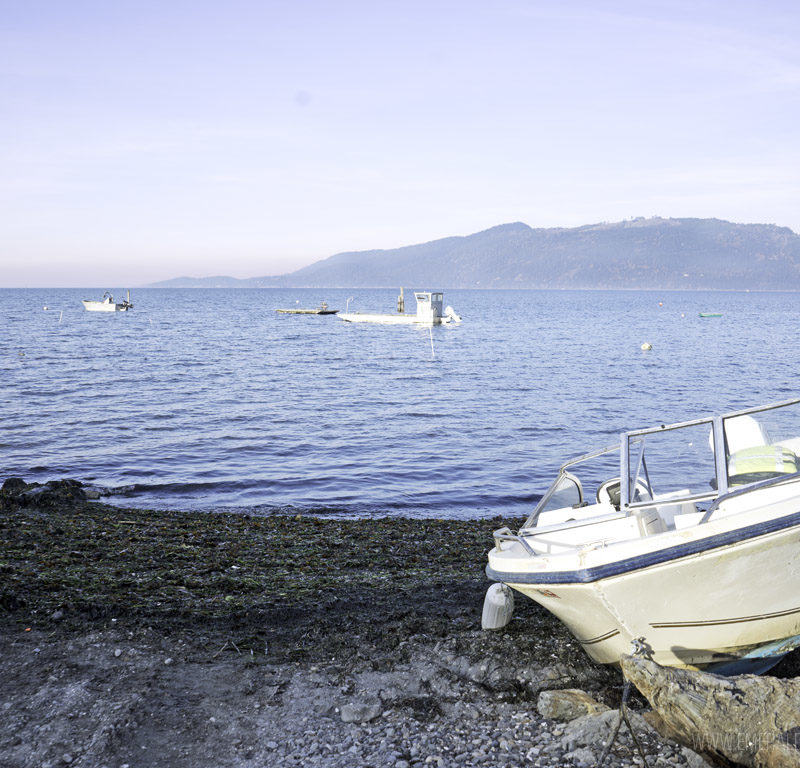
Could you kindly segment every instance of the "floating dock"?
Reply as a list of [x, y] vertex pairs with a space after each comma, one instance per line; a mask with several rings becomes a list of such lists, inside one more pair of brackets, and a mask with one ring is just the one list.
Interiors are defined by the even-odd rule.
[[326, 302], [322, 302], [319, 307], [311, 309], [302, 308], [286, 309], [277, 309], [276, 312], [287, 314], [297, 314], [330, 315], [334, 315], [338, 313], [339, 309], [329, 309]]

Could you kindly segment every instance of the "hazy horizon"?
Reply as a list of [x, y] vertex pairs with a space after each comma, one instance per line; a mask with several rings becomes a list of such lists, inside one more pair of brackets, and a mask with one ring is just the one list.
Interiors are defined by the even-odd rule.
[[716, 218], [739, 223], [776, 224], [800, 233], [800, 150], [795, 139], [800, 79], [800, 8], [791, 2], [655, 1], [476, 2], [338, 3], [235, 0], [222, 6], [185, 1], [106, 4], [90, 0], [61, 5], [36, 1], [4, 5], [0, 86], [8, 117], [0, 127], [2, 287], [139, 286], [184, 275], [246, 278], [286, 274], [340, 252], [397, 248], [520, 221], [534, 228], [571, 227], [635, 217]]

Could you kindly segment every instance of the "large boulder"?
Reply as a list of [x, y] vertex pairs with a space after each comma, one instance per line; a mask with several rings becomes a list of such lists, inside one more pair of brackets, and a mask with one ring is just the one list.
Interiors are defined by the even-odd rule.
[[620, 660], [624, 674], [649, 701], [657, 716], [651, 721], [662, 734], [683, 744], [715, 764], [723, 766], [740, 765], [755, 768], [800, 768], [800, 679], [782, 680], [772, 677], [748, 675], [725, 677], [699, 672], [661, 666], [650, 660], [638, 657], [625, 656]]

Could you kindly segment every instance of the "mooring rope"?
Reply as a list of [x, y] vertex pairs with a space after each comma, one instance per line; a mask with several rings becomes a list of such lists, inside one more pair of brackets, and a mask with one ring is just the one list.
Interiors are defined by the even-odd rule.
[[[612, 735], [597, 763], [597, 768], [600, 768], [605, 762], [618, 736], [622, 723], [626, 724], [643, 762], [644, 768], [649, 768], [646, 756], [639, 740], [631, 724], [627, 714], [627, 704], [631, 691], [632, 683], [625, 678], [624, 672], [622, 672], [622, 678], [624, 683], [622, 697], [619, 709], [619, 717], [616, 726]], [[642, 638], [633, 640], [632, 645], [633, 645], [632, 656], [647, 656], [648, 646], [644, 643]]]

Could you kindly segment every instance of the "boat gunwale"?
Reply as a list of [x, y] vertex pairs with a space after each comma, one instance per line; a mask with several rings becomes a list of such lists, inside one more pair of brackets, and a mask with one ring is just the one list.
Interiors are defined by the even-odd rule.
[[[498, 571], [487, 565], [485, 572], [490, 579], [511, 585], [518, 584], [585, 584], [642, 570], [665, 563], [750, 541], [794, 528], [800, 528], [800, 510], [746, 526], [740, 526], [689, 541], [606, 563], [567, 571]], [[675, 532], [669, 531], [656, 536], [666, 535]], [[721, 522], [732, 518], [717, 518]], [[629, 539], [619, 543], [638, 541]], [[530, 555], [524, 560], [530, 563]], [[577, 546], [573, 553], [580, 552]]]

